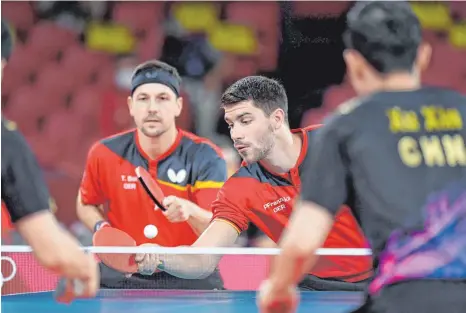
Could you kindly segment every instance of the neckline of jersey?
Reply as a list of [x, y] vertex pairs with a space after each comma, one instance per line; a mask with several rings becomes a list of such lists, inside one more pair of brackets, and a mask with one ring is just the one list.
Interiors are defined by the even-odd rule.
[[142, 148], [139, 141], [139, 137], [137, 129], [134, 130], [135, 134], [135, 140], [137, 148], [139, 152], [143, 157], [143, 158], [147, 160], [149, 166], [155, 166], [162, 160], [168, 157], [169, 156], [176, 150], [180, 143], [184, 135], [183, 131], [181, 129], [177, 128], [177, 135], [174, 141], [170, 147], [163, 153], [160, 155], [155, 159], [151, 159], [145, 152]]
[[297, 162], [296, 162], [294, 166], [284, 173], [279, 173], [272, 170], [266, 166], [263, 162], [259, 161], [259, 164], [270, 173], [275, 176], [281, 177], [287, 180], [290, 180], [289, 174], [298, 173], [298, 169], [305, 157], [307, 152], [308, 142], [308, 135], [305, 129], [303, 128], [296, 128], [298, 129], [293, 129], [291, 130], [292, 134], [300, 133], [301, 135], [302, 140], [301, 147]]

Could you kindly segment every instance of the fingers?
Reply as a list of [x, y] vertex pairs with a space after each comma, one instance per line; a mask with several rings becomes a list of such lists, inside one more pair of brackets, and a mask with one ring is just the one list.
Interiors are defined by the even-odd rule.
[[137, 262], [138, 268], [138, 272], [142, 275], [151, 275], [155, 273], [157, 268], [158, 262], [158, 256], [155, 254], [145, 254], [143, 259], [141, 261]]
[[171, 205], [176, 202], [177, 202], [177, 197], [175, 196], [170, 195], [170, 196], [165, 197], [163, 201], [162, 200], [162, 204], [166, 207], [170, 206]]

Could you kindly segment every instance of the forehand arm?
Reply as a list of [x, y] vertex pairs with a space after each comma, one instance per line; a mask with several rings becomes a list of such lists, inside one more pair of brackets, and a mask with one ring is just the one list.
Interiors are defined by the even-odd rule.
[[[216, 268], [222, 256], [217, 254], [201, 255], [181, 255], [174, 254], [170, 255], [158, 255], [161, 264], [158, 268], [176, 277], [187, 279], [203, 279], [210, 275]], [[214, 252], [216, 247], [230, 247], [235, 243], [238, 237], [238, 232], [230, 224], [216, 220], [211, 223], [192, 246], [195, 247], [211, 247]]]
[[67, 277], [86, 278], [89, 273], [88, 262], [84, 253], [80, 250], [80, 246], [77, 240], [68, 232], [61, 228], [51, 212], [47, 211], [41, 211], [26, 217], [15, 223], [18, 231], [33, 250], [36, 257], [41, 265], [62, 275], [66, 275]]
[[187, 221], [188, 223], [197, 235], [201, 234], [206, 230], [210, 223], [213, 215], [212, 212], [206, 210], [200, 207], [193, 203], [192, 204], [193, 206], [192, 213]]
[[105, 219], [103, 212], [102, 206], [89, 205], [83, 204], [81, 198], [81, 194], [79, 193], [77, 198], [76, 209], [77, 217], [89, 230], [94, 231], [94, 228], [97, 222], [101, 221]]
[[159, 269], [164, 271], [171, 275], [184, 279], [202, 279], [207, 277], [214, 272], [222, 256], [220, 255], [180, 255], [173, 254], [169, 255], [159, 255], [160, 264], [158, 268]]

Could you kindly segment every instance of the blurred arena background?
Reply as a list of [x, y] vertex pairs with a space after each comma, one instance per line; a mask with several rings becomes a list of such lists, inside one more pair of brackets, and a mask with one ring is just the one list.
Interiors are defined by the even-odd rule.
[[[233, 172], [240, 160], [231, 146], [218, 101], [225, 86], [244, 76], [259, 74], [279, 79], [284, 84], [289, 96], [291, 126], [296, 127], [319, 123], [343, 101], [355, 95], [345, 78], [345, 67], [341, 56], [343, 49], [341, 35], [345, 25], [345, 14], [352, 2], [147, 2], [125, 1], [58, 1], [22, 2], [1, 1], [1, 15], [11, 26], [15, 35], [15, 51], [5, 71], [1, 92], [2, 114], [16, 124], [26, 137], [40, 162], [57, 208], [56, 215], [64, 226], [70, 228], [83, 244], [90, 244], [91, 234], [76, 221], [75, 201], [88, 149], [93, 142], [103, 137], [131, 127], [133, 122], [127, 111], [126, 98], [129, 93], [131, 72], [137, 64], [146, 60], [157, 58], [176, 66], [182, 75], [186, 104], [178, 122], [180, 127], [210, 138], [223, 147]], [[413, 2], [413, 6], [425, 29], [425, 37], [434, 47], [432, 64], [423, 77], [425, 83], [449, 87], [466, 93], [466, 2]], [[15, 233], [2, 204], [2, 230], [3, 244], [24, 244]], [[239, 245], [252, 246], [268, 246], [268, 242], [252, 226]]]

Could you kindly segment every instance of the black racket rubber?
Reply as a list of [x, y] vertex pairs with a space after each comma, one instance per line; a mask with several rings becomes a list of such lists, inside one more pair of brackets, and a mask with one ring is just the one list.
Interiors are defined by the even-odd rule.
[[167, 211], [167, 210], [155, 197], [149, 189], [142, 178], [143, 177], [138, 177], [138, 179], [142, 185], [146, 192], [157, 206], [163, 211]]

